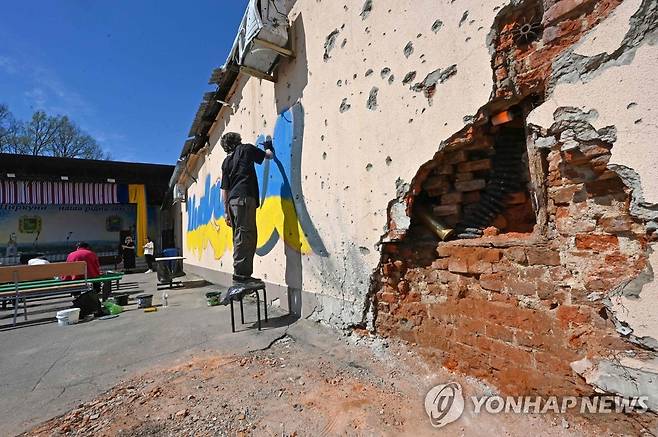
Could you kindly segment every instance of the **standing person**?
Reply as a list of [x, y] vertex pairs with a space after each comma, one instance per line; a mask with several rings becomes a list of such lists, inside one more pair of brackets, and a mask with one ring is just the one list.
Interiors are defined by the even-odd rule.
[[126, 236], [124, 242], [121, 247], [122, 251], [122, 255], [124, 267], [124, 271], [129, 271], [135, 268], [136, 252], [135, 246], [133, 240], [131, 236]]
[[146, 237], [147, 243], [143, 247], [144, 251], [144, 255], [147, 263], [148, 269], [146, 273], [154, 273], [153, 267], [154, 268], [153, 264], [154, 260], [154, 253], [155, 249], [154, 244], [151, 238], [148, 236]]
[[12, 232], [9, 237], [6, 248], [6, 257], [10, 257], [17, 256], [18, 251], [17, 248], [17, 240], [16, 233]]
[[224, 160], [222, 166], [222, 172], [221, 189], [225, 212], [225, 219], [228, 226], [232, 227], [234, 248], [234, 268], [233, 279], [234, 283], [244, 283], [256, 280], [251, 277], [253, 271], [253, 260], [257, 245], [256, 211], [259, 205], [259, 189], [255, 169], [255, 163], [262, 164], [265, 158], [272, 159], [274, 155], [274, 149], [270, 138], [264, 143], [265, 151], [251, 144], [243, 144], [240, 134], [234, 132], [230, 132], [223, 135], [220, 141], [222, 147], [228, 155]]

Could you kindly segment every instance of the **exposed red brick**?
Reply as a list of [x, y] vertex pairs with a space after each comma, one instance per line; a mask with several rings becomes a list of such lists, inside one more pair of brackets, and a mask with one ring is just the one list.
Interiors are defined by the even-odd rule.
[[473, 191], [471, 192], [467, 192], [463, 193], [462, 199], [464, 204], [470, 204], [474, 203], [479, 202], [480, 198], [480, 192], [478, 191]]
[[490, 274], [481, 274], [479, 282], [484, 289], [500, 292], [505, 289], [505, 284], [506, 276], [501, 273], [494, 273]]
[[557, 187], [549, 189], [549, 195], [552, 200], [557, 204], [561, 205], [570, 203], [574, 196], [574, 194], [582, 188], [582, 185], [569, 185], [567, 186]]
[[461, 192], [452, 192], [454, 193], [449, 193], [442, 196], [441, 197], [441, 203], [445, 205], [452, 204], [457, 204], [462, 202], [462, 198], [463, 196]]
[[601, 252], [610, 251], [618, 249], [619, 245], [618, 237], [616, 235], [598, 234], [577, 234], [575, 240], [576, 248], [583, 250], [589, 250], [597, 252]]
[[624, 215], [623, 216], [601, 217], [598, 222], [601, 227], [603, 231], [612, 233], [619, 232], [623, 232], [630, 231], [633, 223], [632, 219], [628, 216]]
[[514, 332], [510, 329], [506, 327], [486, 322], [485, 329], [486, 335], [490, 338], [495, 339], [507, 342], [513, 342], [514, 338]]
[[472, 180], [474, 177], [473, 173], [467, 172], [468, 173], [461, 172], [459, 172], [455, 174], [455, 181], [463, 181]]
[[469, 161], [461, 163], [457, 167], [458, 172], [472, 172], [477, 171], [488, 170], [492, 168], [492, 163], [490, 159], [480, 159], [482, 160]]
[[454, 204], [452, 205], [444, 205], [434, 206], [433, 211], [434, 215], [441, 217], [442, 216], [447, 216], [459, 214], [460, 210], [460, 204]]
[[567, 327], [571, 325], [580, 325], [586, 323], [590, 320], [590, 315], [583, 307], [566, 305], [561, 305], [557, 311], [557, 317], [563, 327]]
[[485, 180], [481, 179], [477, 179], [473, 180], [454, 182], [455, 190], [462, 192], [467, 192], [479, 190], [485, 188], [486, 184]]
[[558, 251], [549, 249], [531, 247], [526, 249], [527, 264], [532, 265], [538, 265], [557, 266], [561, 264], [560, 258], [560, 254]]
[[397, 297], [394, 293], [384, 292], [379, 294], [379, 301], [387, 303], [394, 303], [398, 301]]
[[448, 265], [448, 269], [450, 272], [461, 273], [468, 273], [468, 263], [466, 258], [458, 257], [454, 256], [449, 259]]

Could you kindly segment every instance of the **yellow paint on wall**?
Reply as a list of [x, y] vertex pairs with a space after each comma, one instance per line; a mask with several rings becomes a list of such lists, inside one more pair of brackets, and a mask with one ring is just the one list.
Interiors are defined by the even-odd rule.
[[[256, 217], [258, 232], [257, 247], [261, 248], [267, 243], [275, 232], [282, 238], [287, 245], [303, 254], [307, 254], [312, 252], [311, 246], [303, 231], [302, 226], [299, 222], [293, 201], [279, 196], [271, 196], [264, 200], [262, 207], [258, 208]], [[187, 249], [195, 254], [200, 260], [204, 251], [209, 250], [208, 244], [212, 248], [214, 259], [220, 259], [232, 246], [232, 230], [225, 222], [224, 217], [220, 217], [192, 231], [187, 231]]]

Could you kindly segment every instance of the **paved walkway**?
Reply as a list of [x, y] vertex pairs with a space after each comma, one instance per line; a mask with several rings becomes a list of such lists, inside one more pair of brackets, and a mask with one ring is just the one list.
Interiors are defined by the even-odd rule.
[[[3, 419], [3, 435], [12, 435], [23, 431], [47, 419], [62, 413], [104, 392], [121, 380], [159, 364], [181, 361], [195, 354], [212, 351], [235, 354], [264, 348], [286, 332], [290, 319], [270, 309], [270, 321], [260, 333], [252, 323], [244, 325], [241, 332], [231, 334], [229, 309], [225, 307], [207, 307], [205, 293], [217, 287], [206, 286], [169, 291], [169, 306], [154, 313], [145, 313], [137, 308], [134, 300], [118, 318], [107, 320], [98, 320], [60, 328], [53, 319], [56, 311], [70, 306], [70, 298], [37, 302], [30, 309], [28, 323], [11, 328], [10, 310], [0, 312], [0, 415]], [[136, 274], [125, 276], [122, 289], [135, 294], [141, 290], [154, 294], [154, 305], [160, 304], [160, 293], [155, 291], [155, 275]], [[256, 322], [256, 304], [245, 305], [246, 321]]]

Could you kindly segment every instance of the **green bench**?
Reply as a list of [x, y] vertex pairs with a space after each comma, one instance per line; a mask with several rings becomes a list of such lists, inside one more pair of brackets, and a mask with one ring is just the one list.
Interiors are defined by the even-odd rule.
[[[13, 325], [16, 324], [19, 303], [23, 303], [24, 317], [27, 321], [27, 299], [32, 298], [78, 293], [88, 291], [96, 283], [110, 283], [114, 281], [118, 282], [124, 275], [116, 273], [107, 274], [91, 279], [87, 278], [86, 262], [73, 262], [71, 263], [55, 263], [27, 266], [23, 265], [15, 266], [0, 267], [0, 299], [5, 307], [7, 301], [13, 301], [14, 310]], [[68, 276], [84, 276], [84, 279], [65, 281], [59, 278]]]

